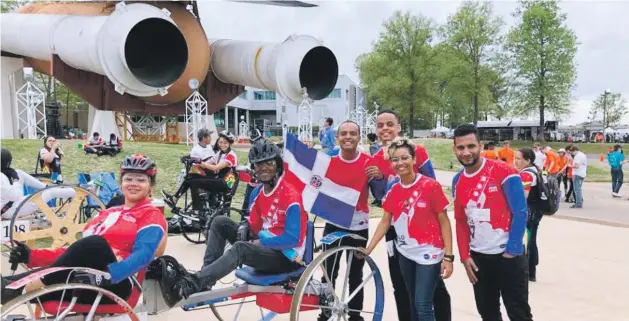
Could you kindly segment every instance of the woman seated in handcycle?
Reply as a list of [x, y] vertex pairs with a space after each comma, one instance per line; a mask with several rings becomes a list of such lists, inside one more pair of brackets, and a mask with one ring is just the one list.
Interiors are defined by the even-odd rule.
[[[40, 166], [44, 173], [50, 173], [52, 179], [59, 183], [63, 182], [61, 171], [61, 162], [65, 155], [55, 137], [51, 135], [47, 135], [44, 140], [44, 147], [40, 150], [39, 155], [39, 160]], [[56, 174], [56, 178], [53, 177], [55, 173]]]
[[[255, 174], [262, 184], [254, 189], [252, 193], [249, 220], [239, 224], [224, 216], [218, 216], [211, 222], [202, 269], [194, 274], [185, 274], [175, 283], [175, 290], [184, 298], [213, 286], [216, 282], [236, 269], [240, 265], [247, 265], [263, 273], [272, 274], [284, 273], [296, 270], [301, 266], [306, 244], [307, 215], [303, 208], [300, 194], [284, 178], [283, 162], [281, 156], [281, 150], [275, 145], [269, 142], [252, 146], [249, 155], [249, 161], [253, 166]], [[227, 240], [233, 245], [227, 252], [223, 253]], [[249, 241], [250, 235], [255, 239]]]
[[[13, 169], [11, 166], [12, 160], [12, 153], [7, 149], [1, 148], [0, 201], [1, 215], [3, 219], [11, 219], [16, 213], [16, 211], [19, 207], [29, 195], [25, 195], [24, 187], [26, 186], [36, 190], [40, 190], [46, 188], [46, 184], [40, 181], [36, 178], [20, 170]], [[67, 199], [75, 196], [75, 189], [59, 187], [46, 190], [41, 197], [46, 202], [56, 198]], [[17, 217], [27, 216], [37, 211], [38, 207], [33, 203], [29, 202], [21, 207]]]
[[[38, 268], [28, 272], [12, 276], [1, 276], [2, 287], [1, 300], [2, 304], [22, 294], [23, 291], [31, 292], [45, 285], [73, 282], [94, 284], [92, 275], [66, 270], [55, 272], [45, 276], [38, 282], [32, 282], [22, 288], [16, 290], [6, 289], [7, 285], [36, 271], [52, 267], [82, 267], [96, 269], [110, 274], [112, 279], [99, 281], [99, 286], [126, 300], [132, 293], [132, 283], [128, 278], [146, 268], [154, 257], [163, 254], [166, 237], [165, 232], [167, 224], [162, 212], [153, 206], [149, 196], [156, 181], [156, 165], [150, 158], [137, 154], [125, 158], [121, 164], [121, 189], [125, 199], [125, 205], [110, 208], [102, 211], [87, 223], [83, 231], [83, 238], [69, 246], [56, 249], [31, 249], [24, 244], [13, 241], [17, 245], [11, 249], [9, 263], [24, 263], [31, 268]], [[93, 304], [97, 293], [89, 291], [80, 295], [77, 304]], [[55, 292], [45, 295], [42, 301], [60, 300], [62, 292]], [[101, 304], [109, 304], [113, 303], [110, 299], [103, 297]]]

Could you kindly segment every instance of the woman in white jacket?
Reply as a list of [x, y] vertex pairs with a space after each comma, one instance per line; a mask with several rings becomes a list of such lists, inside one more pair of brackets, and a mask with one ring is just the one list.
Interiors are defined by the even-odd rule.
[[[1, 148], [0, 185], [0, 203], [1, 215], [3, 219], [10, 219], [15, 215], [15, 211], [19, 206], [28, 196], [24, 192], [24, 185], [39, 190], [45, 188], [46, 185], [32, 176], [20, 170], [16, 170], [11, 167], [12, 155], [8, 149]], [[48, 190], [42, 195], [43, 200], [46, 202], [55, 198], [70, 198], [76, 195], [74, 189], [61, 187]], [[23, 205], [18, 214], [19, 216], [28, 215], [34, 212], [38, 209], [36, 205], [32, 203]]]

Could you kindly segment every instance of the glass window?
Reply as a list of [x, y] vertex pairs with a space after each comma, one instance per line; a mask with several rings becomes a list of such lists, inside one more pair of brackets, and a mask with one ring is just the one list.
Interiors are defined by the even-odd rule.
[[275, 100], [276, 98], [276, 93], [271, 91], [255, 91], [254, 94], [254, 100]]
[[238, 96], [243, 99], [247, 99], [247, 90], [244, 91]]
[[341, 89], [339, 88], [335, 88], [328, 96], [327, 98], [341, 98]]

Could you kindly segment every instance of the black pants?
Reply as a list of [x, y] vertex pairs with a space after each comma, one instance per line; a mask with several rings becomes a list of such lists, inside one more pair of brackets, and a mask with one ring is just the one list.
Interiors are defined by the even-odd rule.
[[190, 189], [192, 201], [192, 205], [194, 210], [200, 210], [202, 206], [199, 189], [207, 190], [210, 193], [223, 193], [227, 192], [227, 186], [224, 181], [213, 176], [205, 176], [198, 174], [189, 174], [188, 178], [183, 182], [178, 190], [175, 195], [176, 199], [180, 197], [186, 193], [188, 189]]
[[479, 281], [473, 285], [477, 309], [483, 321], [503, 321], [500, 309], [500, 300], [501, 294], [508, 316], [511, 321], [533, 321], [531, 310], [528, 301], [528, 261], [527, 256], [523, 255], [513, 258], [505, 258], [500, 254], [491, 255], [471, 252], [471, 256], [478, 268], [476, 275]]
[[537, 243], [537, 235], [540, 222], [543, 216], [542, 214], [535, 212], [531, 212], [530, 217], [527, 223], [527, 227], [530, 232], [530, 236], [528, 240], [527, 251], [528, 258], [529, 276], [534, 278], [536, 275], [536, 267], [539, 263], [539, 255]]
[[575, 198], [574, 189], [574, 180], [570, 178], [568, 179], [569, 187], [566, 194], [566, 202], [568, 202]]
[[[394, 245], [394, 251], [393, 256], [389, 256], [388, 261], [390, 275], [394, 290], [394, 296], [398, 313], [398, 319], [401, 321], [410, 321], [411, 317], [408, 312], [411, 305], [410, 296], [407, 290], [405, 281], [400, 268], [398, 255], [402, 255], [397, 252]], [[451, 321], [451, 299], [444, 282], [441, 278], [437, 283], [434, 294], [433, 301], [435, 316], [435, 320], [440, 321]], [[391, 227], [385, 237], [386, 242], [394, 241], [397, 236], [393, 227]]]
[[[262, 245], [257, 245], [251, 242], [236, 241], [237, 233], [239, 225], [233, 221], [228, 217], [223, 216], [219, 216], [212, 221], [208, 235], [207, 240], [202, 269], [195, 274], [201, 281], [203, 287], [212, 286], [219, 280], [233, 271], [240, 265], [247, 265], [262, 273], [273, 274], [286, 273], [298, 269], [300, 265], [289, 260], [281, 251], [268, 248]], [[223, 252], [227, 241], [233, 246], [226, 252]]]
[[[325, 226], [323, 234], [324, 236], [337, 231], [352, 233], [365, 238], [365, 240], [360, 240], [349, 237], [344, 238], [323, 248], [324, 251], [330, 249], [341, 246], [366, 247], [369, 234], [367, 229], [356, 231], [341, 228], [328, 223]], [[353, 293], [356, 288], [363, 282], [363, 268], [365, 263], [365, 259], [360, 259], [352, 256], [352, 260], [349, 273], [349, 293]], [[336, 286], [336, 280], [338, 276], [340, 261], [343, 252], [337, 252], [336, 255], [330, 257], [325, 260], [325, 265], [327, 273], [334, 287]], [[360, 311], [363, 310], [364, 291], [360, 290], [349, 303], [349, 309]], [[350, 317], [360, 315], [360, 313], [352, 311], [348, 313]], [[346, 252], [346, 260], [349, 260], [350, 253]], [[320, 282], [326, 283], [324, 276]]]
[[245, 216], [248, 216], [248, 214], [250, 203], [250, 196], [252, 192], [255, 187], [254, 187], [249, 184], [246, 185], [246, 187], [243, 202], [242, 209], [245, 213]]
[[[18, 280], [35, 272], [44, 269], [52, 267], [85, 267], [103, 271], [108, 271], [107, 265], [111, 263], [117, 262], [116, 257], [106, 240], [101, 236], [97, 235], [93, 235], [81, 239], [70, 245], [64, 253], [60, 255], [54, 263], [47, 267], [43, 267], [19, 274], [1, 278], [13, 281]], [[103, 287], [126, 300], [130, 296], [132, 289], [132, 284], [127, 278], [121, 282]], [[45, 285], [60, 284], [67, 283], [70, 271], [60, 271], [48, 275], [41, 279]], [[90, 291], [85, 291], [81, 290], [77, 303], [82, 304], [93, 304], [96, 297], [97, 293]], [[41, 301], [61, 300], [63, 291], [58, 292], [53, 292], [40, 297]], [[100, 304], [114, 304], [115, 302], [107, 297], [103, 296]], [[71, 293], [66, 291], [63, 301], [69, 301], [71, 298]]]
[[614, 193], [618, 193], [623, 183], [624, 175], [622, 168], [623, 167], [618, 167], [614, 168], [611, 168], [612, 186], [612, 192]]

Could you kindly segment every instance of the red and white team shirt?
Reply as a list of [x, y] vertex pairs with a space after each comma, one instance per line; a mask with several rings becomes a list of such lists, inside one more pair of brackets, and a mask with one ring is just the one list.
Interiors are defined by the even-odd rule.
[[343, 159], [340, 153], [332, 157], [328, 167], [328, 173], [335, 178], [335, 183], [344, 186], [364, 186], [360, 192], [351, 224], [349, 228], [337, 225], [331, 222], [326, 222], [338, 227], [355, 231], [368, 229], [369, 225], [369, 206], [368, 202], [369, 196], [369, 186], [365, 172], [366, 168], [374, 165], [373, 157], [361, 152], [352, 160]]
[[[500, 161], [481, 158], [482, 164], [476, 173], [468, 174], [463, 170], [456, 175], [453, 181], [453, 185], [455, 197], [455, 217], [457, 221], [457, 238], [462, 261], [469, 258], [469, 250], [485, 254], [499, 254], [505, 251], [511, 225], [511, 212], [502, 185], [510, 178], [519, 175], [516, 169]], [[460, 225], [467, 220], [467, 224]], [[469, 237], [469, 242], [465, 239]]]
[[[286, 228], [295, 228], [298, 226], [286, 226], [286, 217], [288, 214], [293, 215], [298, 214], [293, 211], [298, 211], [300, 216], [299, 231], [299, 242], [297, 247], [293, 248], [298, 256], [303, 257], [305, 250], [305, 241], [307, 229], [307, 222], [308, 218], [307, 214], [303, 209], [301, 195], [285, 180], [283, 175], [277, 182], [273, 190], [268, 194], [264, 192], [263, 186], [260, 186], [252, 192], [252, 202], [250, 206], [250, 215], [249, 220], [252, 232], [258, 235], [262, 231], [267, 231], [275, 236], [279, 236], [283, 234]], [[291, 260], [295, 258], [293, 254], [288, 254], [287, 250], [282, 252]], [[280, 248], [282, 244], [273, 244]], [[268, 246], [272, 248], [275, 246]]]
[[[138, 233], [143, 230], [147, 229], [156, 228], [162, 230], [162, 236], [167, 230], [167, 223], [161, 211], [157, 208], [153, 206], [150, 200], [146, 199], [132, 208], [124, 210], [124, 206], [117, 206], [99, 212], [97, 216], [88, 221], [82, 233], [83, 237], [94, 235], [100, 235], [106, 240], [116, 256], [126, 259], [132, 252]], [[63, 247], [58, 249], [32, 249], [28, 266], [44, 266], [52, 264], [68, 247]]]
[[237, 166], [237, 154], [232, 150], [231, 150], [227, 153], [219, 152], [214, 156], [215, 158], [215, 163], [218, 164], [223, 161], [224, 161], [228, 163], [228, 167], [233, 167]]
[[396, 245], [399, 252], [406, 257], [420, 264], [429, 265], [441, 262], [444, 255], [444, 244], [438, 219], [438, 213], [442, 212], [449, 204], [440, 184], [435, 180], [424, 175], [418, 174], [416, 179], [411, 185], [404, 185], [399, 181], [394, 183], [383, 200], [383, 210], [392, 215], [393, 225], [397, 234]]
[[[386, 158], [384, 153], [388, 153], [388, 147], [382, 146], [373, 156], [375, 163], [383, 174], [385, 179], [387, 179], [388, 182], [397, 175], [387, 156]], [[419, 173], [419, 169], [423, 166], [430, 160], [427, 152], [425, 148], [421, 145], [417, 144], [415, 148], [415, 156], [416, 160], [413, 167], [416, 173]]]
[[[523, 169], [519, 174], [522, 180], [523, 184], [524, 191], [530, 192], [531, 188], [537, 185], [537, 176], [536, 174], [526, 170], [527, 169]], [[530, 167], [530, 170], [537, 172], [537, 169], [534, 167]]]

